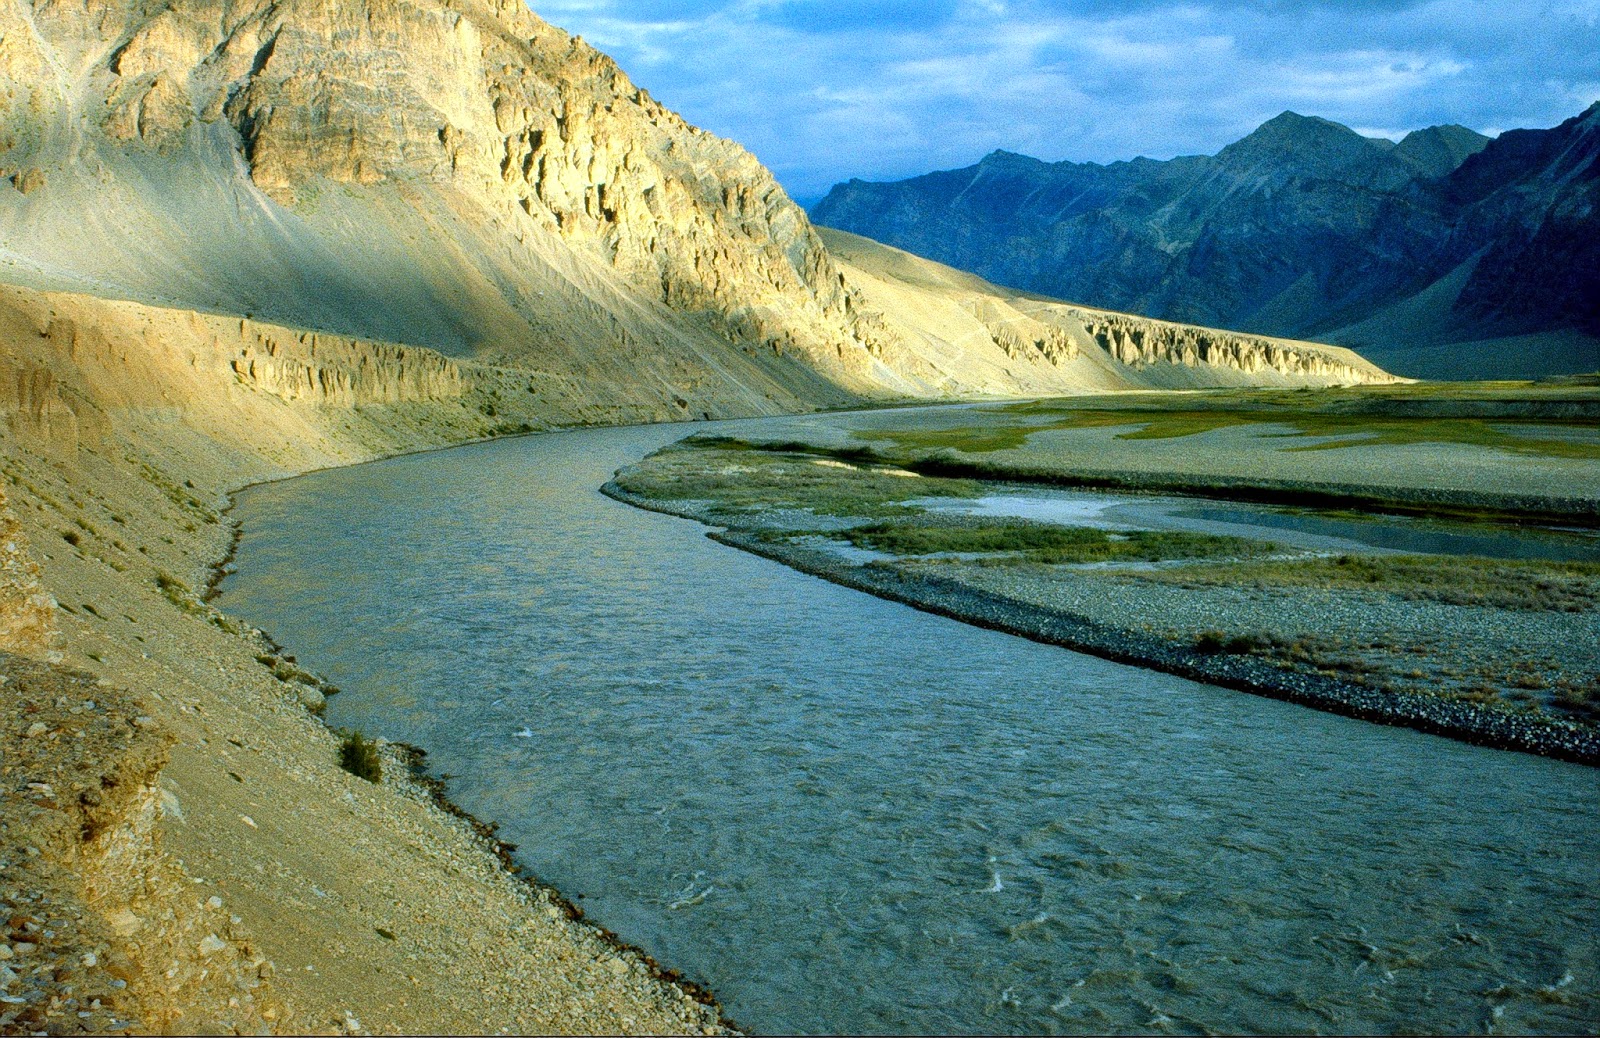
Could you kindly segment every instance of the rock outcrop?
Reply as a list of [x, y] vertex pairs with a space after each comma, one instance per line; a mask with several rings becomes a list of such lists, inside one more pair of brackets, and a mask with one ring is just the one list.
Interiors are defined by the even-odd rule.
[[918, 352], [928, 359], [924, 379], [958, 384], [957, 375], [941, 366], [949, 364], [970, 384], [987, 363], [991, 390], [1003, 394], [1009, 387], [1040, 395], [1116, 389], [1193, 388], [1242, 386], [1349, 385], [1397, 381], [1393, 377], [1347, 349], [1171, 323], [1072, 305], [1040, 296], [1022, 294], [859, 236], [824, 228], [819, 232], [867, 304], [908, 338], [923, 341]]
[[1068, 310], [1081, 319], [1089, 335], [1117, 362], [1137, 368], [1166, 363], [1191, 367], [1210, 366], [1249, 375], [1270, 371], [1290, 379], [1346, 385], [1375, 381], [1372, 367], [1347, 351], [1343, 353], [1262, 337], [1130, 317], [1123, 314]]
[[0, 742], [6, 778], [0, 804], [10, 846], [0, 867], [0, 904], [6, 915], [0, 958], [0, 1029], [10, 1033], [102, 1033], [132, 1030], [144, 1033], [265, 1033], [284, 1022], [285, 1012], [263, 978], [271, 971], [214, 897], [207, 902], [181, 868], [164, 855], [156, 826], [166, 794], [157, 783], [171, 742], [130, 695], [88, 674], [0, 652]]
[[55, 600], [44, 588], [37, 565], [29, 555], [27, 538], [8, 506], [4, 490], [0, 488], [0, 652], [37, 656], [50, 653], [58, 640], [55, 619]]
[[241, 344], [228, 364], [242, 384], [268, 392], [286, 401], [307, 401], [337, 407], [460, 400], [469, 385], [458, 363], [431, 351], [387, 344], [364, 343], [346, 338], [310, 332], [284, 335], [283, 330], [257, 326], [246, 320], [238, 323]]

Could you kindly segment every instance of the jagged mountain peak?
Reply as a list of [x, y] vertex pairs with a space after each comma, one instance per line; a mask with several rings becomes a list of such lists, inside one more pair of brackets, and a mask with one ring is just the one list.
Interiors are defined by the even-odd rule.
[[983, 157], [977, 165], [981, 168], [1017, 168], [1030, 169], [1052, 165], [1038, 158], [1003, 149], [996, 149]]
[[1395, 147], [1393, 154], [1414, 166], [1424, 177], [1441, 177], [1460, 166], [1467, 158], [1483, 150], [1490, 142], [1490, 138], [1458, 124], [1448, 124], [1420, 129], [1407, 134]]
[[1379, 165], [1385, 157], [1384, 149], [1343, 124], [1322, 118], [1285, 111], [1218, 153], [1217, 159], [1224, 167], [1242, 170], [1267, 164], [1277, 171], [1300, 172], [1312, 175], [1329, 175], [1354, 167]]

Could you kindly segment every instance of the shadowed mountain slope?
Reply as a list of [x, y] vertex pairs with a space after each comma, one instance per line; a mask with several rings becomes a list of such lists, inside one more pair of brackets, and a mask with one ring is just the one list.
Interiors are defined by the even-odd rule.
[[1334, 122], [1285, 112], [1215, 155], [1100, 164], [1046, 163], [999, 151], [972, 167], [882, 185], [853, 181], [837, 186], [811, 213], [818, 222], [869, 236], [1018, 288], [1168, 319], [1334, 342], [1356, 347], [1405, 374], [1532, 375], [1600, 367], [1595, 205], [1600, 166], [1599, 105], [1551, 130], [1512, 131], [1493, 141], [1457, 125], [1417, 130], [1398, 143], [1366, 138]]

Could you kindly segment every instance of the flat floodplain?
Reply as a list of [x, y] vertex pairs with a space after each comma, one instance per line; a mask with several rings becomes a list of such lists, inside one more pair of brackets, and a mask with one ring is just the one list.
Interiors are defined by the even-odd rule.
[[[592, 918], [712, 986], [735, 1019], [757, 1031], [1340, 1031], [1591, 1030], [1600, 1017], [1595, 842], [1600, 793], [1593, 769], [1340, 717], [986, 631], [827, 583], [706, 539], [704, 526], [608, 501], [595, 488], [688, 431], [660, 427], [543, 435], [323, 474], [252, 490], [239, 503], [246, 537], [222, 604], [268, 629], [347, 692], [330, 700], [330, 721], [425, 746], [462, 806], [499, 824], [530, 870], [582, 904]], [[749, 440], [821, 437], [859, 448], [852, 423], [880, 429], [912, 411], [729, 424], [707, 431]], [[814, 497], [807, 511], [819, 528], [853, 521]], [[917, 413], [917, 422], [966, 422], [973, 408]], [[981, 501], [981, 484], [947, 500]]]
[[861, 449], [898, 460], [945, 460], [975, 475], [1022, 476], [1060, 483], [1092, 483], [1096, 477], [1134, 489], [1243, 489], [1262, 484], [1283, 498], [1293, 489], [1331, 485], [1344, 497], [1375, 503], [1548, 499], [1557, 510], [1594, 515], [1600, 495], [1600, 388], [1588, 377], [1537, 383], [1423, 384], [1326, 390], [1129, 393], [1010, 403], [870, 412], [809, 429], [804, 442], [822, 446]]

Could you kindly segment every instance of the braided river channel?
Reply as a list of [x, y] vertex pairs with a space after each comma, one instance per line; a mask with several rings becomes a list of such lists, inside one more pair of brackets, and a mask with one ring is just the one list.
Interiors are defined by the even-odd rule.
[[1370, 724], [1113, 663], [969, 626], [845, 589], [708, 540], [702, 525], [617, 504], [596, 492], [617, 468], [702, 427], [661, 426], [542, 434], [305, 476], [242, 493], [243, 544], [219, 605], [261, 626], [346, 692], [330, 700], [328, 721], [425, 747], [458, 805], [499, 825], [527, 869], [584, 907], [588, 917], [712, 988], [734, 1021], [757, 1032], [1594, 1032], [1600, 1020], [1600, 772]]

